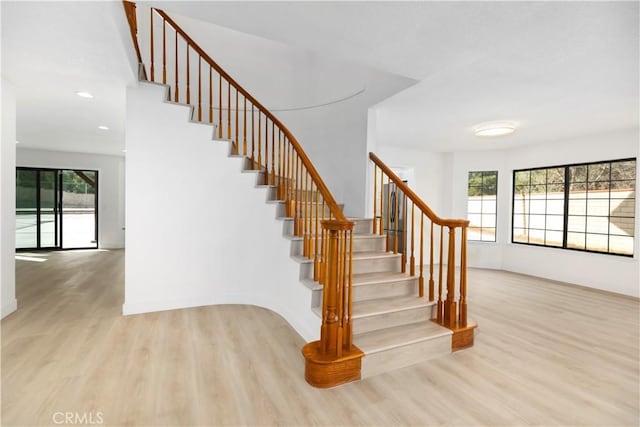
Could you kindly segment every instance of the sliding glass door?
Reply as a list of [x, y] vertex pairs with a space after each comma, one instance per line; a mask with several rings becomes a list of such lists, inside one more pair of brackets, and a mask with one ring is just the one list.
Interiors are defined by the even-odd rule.
[[16, 249], [62, 249], [97, 248], [98, 244], [97, 228], [98, 220], [98, 171], [33, 168], [17, 168], [16, 175]]
[[62, 170], [60, 178], [61, 182], [62, 209], [62, 248], [97, 248], [97, 171]]
[[16, 175], [16, 248], [34, 248], [40, 246], [38, 235], [39, 225], [38, 203], [39, 193], [39, 172], [36, 170], [18, 168]]
[[57, 180], [57, 171], [53, 170], [40, 170], [39, 172], [40, 186], [39, 184], [40, 202], [39, 218], [40, 228], [40, 246], [44, 248], [59, 247], [59, 234], [58, 195], [56, 191], [58, 187]]

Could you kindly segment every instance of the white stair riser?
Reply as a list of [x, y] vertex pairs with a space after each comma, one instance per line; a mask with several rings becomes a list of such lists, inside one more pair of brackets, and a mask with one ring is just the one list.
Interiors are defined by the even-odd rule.
[[366, 259], [353, 259], [353, 274], [373, 273], [380, 272], [401, 272], [401, 258], [400, 254], [395, 256], [387, 256], [380, 258]]
[[[257, 159], [255, 164], [252, 164], [250, 157], [245, 157], [245, 161], [243, 166], [243, 170], [258, 170]], [[260, 182], [262, 182], [263, 181], [261, 177]]]
[[[283, 234], [286, 236], [294, 236], [294, 220], [289, 218], [285, 218], [283, 226]], [[316, 225], [315, 219], [309, 220], [307, 218], [306, 222], [307, 230], [315, 235]], [[322, 219], [320, 218], [317, 225], [318, 229], [318, 233], [321, 233], [321, 223]], [[304, 228], [305, 224], [303, 221], [301, 225], [304, 233]]]
[[374, 237], [368, 237], [359, 239], [357, 236], [354, 239], [354, 244], [353, 248], [354, 252], [385, 252], [386, 245], [384, 236]]
[[[360, 252], [384, 252], [385, 248], [385, 242], [383, 238], [369, 238], [371, 237], [363, 238], [359, 238], [355, 237], [353, 244], [353, 249], [355, 253]], [[303, 246], [304, 244], [302, 239], [297, 239], [291, 241], [291, 255], [303, 255]]]
[[415, 323], [431, 319], [433, 311], [433, 306], [423, 306], [417, 308], [399, 311], [353, 319], [353, 333], [358, 334], [391, 327]]
[[267, 200], [270, 201], [274, 201], [278, 199], [278, 195], [277, 188], [273, 186], [270, 186], [267, 196]]
[[[418, 295], [418, 288], [417, 279], [409, 279], [400, 281], [358, 286], [354, 286], [353, 302], [383, 298], [393, 298], [391, 297]], [[323, 289], [316, 289], [312, 291], [312, 308], [321, 305]]]
[[412, 279], [401, 280], [393, 282], [389, 282], [355, 286], [353, 288], [353, 301], [360, 301], [383, 298], [402, 296], [418, 295], [418, 282], [416, 278], [410, 278]]
[[[312, 308], [316, 308], [321, 307], [322, 303], [323, 292], [321, 288], [316, 290], [312, 290], [311, 297], [312, 295], [311, 306]], [[321, 310], [320, 312], [316, 312], [316, 314], [318, 314], [321, 318]]]
[[[358, 259], [354, 259], [353, 262], [354, 274], [378, 272], [399, 272], [401, 268], [401, 256], [387, 256], [387, 257], [368, 259], [370, 258]], [[301, 264], [300, 271], [301, 269], [301, 279], [306, 278], [313, 278], [313, 262], [306, 262]]]
[[413, 365], [424, 361], [443, 356], [451, 353], [451, 334], [439, 337], [433, 338], [405, 346], [393, 348], [388, 350], [370, 354], [366, 354], [362, 361], [362, 369], [361, 374], [363, 379], [368, 377]]
[[359, 220], [355, 220], [354, 233], [355, 234], [363, 234], [372, 233], [372, 219], [357, 219]]

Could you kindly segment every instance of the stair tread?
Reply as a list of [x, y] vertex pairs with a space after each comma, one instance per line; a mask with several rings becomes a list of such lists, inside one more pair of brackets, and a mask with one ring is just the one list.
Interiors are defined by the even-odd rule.
[[[407, 280], [417, 280], [419, 276], [411, 276], [407, 273], [393, 272], [380, 272], [378, 273], [365, 273], [353, 275], [353, 286], [362, 286]], [[310, 278], [301, 279], [305, 285], [311, 289], [322, 289], [322, 285]]]
[[[348, 217], [347, 220], [350, 221], [369, 221], [372, 219], [370, 218], [362, 218], [352, 217]], [[278, 217], [277, 219], [291, 220], [291, 221], [295, 219], [292, 217]], [[327, 219], [329, 218], [324, 218]]]
[[[306, 204], [320, 205], [324, 204], [328, 209], [328, 204], [327, 206], [325, 202], [299, 200], [295, 203]], [[286, 203], [286, 201], [281, 199], [273, 199], [272, 202], [277, 203]], [[342, 203], [336, 203], [340, 206], [341, 205], [345, 205]], [[278, 185], [274, 185], [275, 188]]]
[[395, 312], [432, 306], [436, 302], [430, 301], [425, 297], [411, 296], [401, 296], [399, 297], [377, 299], [373, 299], [353, 302], [353, 313], [352, 318], [354, 319], [378, 315]]
[[373, 273], [362, 273], [353, 275], [353, 286], [364, 285], [368, 285], [381, 283], [392, 282], [403, 280], [416, 279], [419, 277], [417, 276], [411, 276], [407, 273], [395, 272], [377, 272]]
[[368, 251], [364, 252], [353, 252], [353, 260], [359, 259], [380, 258], [387, 258], [400, 257], [403, 255], [399, 253], [397, 255], [392, 252], [374, 251]]
[[[353, 260], [366, 259], [379, 259], [386, 258], [401, 257], [401, 254], [395, 254], [391, 252], [376, 252], [353, 252]], [[313, 259], [309, 259], [302, 255], [292, 255], [291, 257], [295, 260], [301, 263], [310, 263], [314, 261]]]
[[[386, 238], [384, 237], [386, 236], [377, 234], [369, 233], [363, 233], [361, 234], [358, 233], [354, 234], [354, 239], [367, 239], [382, 238]], [[303, 240], [303, 236], [287, 235], [285, 237], [292, 241], [299, 240]], [[311, 234], [311, 238], [315, 238], [316, 234]]]
[[366, 354], [371, 354], [432, 339], [452, 335], [452, 331], [428, 320], [407, 325], [402, 325], [363, 333], [354, 335], [353, 343]]

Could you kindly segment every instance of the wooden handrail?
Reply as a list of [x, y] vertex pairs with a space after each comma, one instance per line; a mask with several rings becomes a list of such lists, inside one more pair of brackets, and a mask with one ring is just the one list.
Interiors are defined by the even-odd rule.
[[136, 5], [134, 2], [123, 0], [123, 5], [128, 22], [132, 39], [138, 62], [138, 64], [142, 70], [143, 78], [147, 80], [146, 71], [143, 62], [138, 42], [137, 35], [137, 26], [136, 9]]
[[421, 210], [436, 224], [447, 227], [463, 227], [469, 225], [469, 221], [465, 219], [444, 219], [435, 214], [431, 208], [405, 184], [394, 172], [377, 157], [374, 153], [370, 152], [369, 157], [394, 183], [398, 188], [402, 192]]
[[[387, 251], [402, 254], [402, 272], [406, 271], [405, 263], [409, 260], [409, 275], [418, 277], [418, 297], [425, 297], [425, 285], [428, 285], [428, 297], [431, 302], [436, 299], [435, 265], [438, 270], [438, 281], [436, 315], [434, 321], [454, 331], [453, 349], [461, 348], [472, 343], [475, 324], [468, 321], [467, 312], [467, 229], [470, 221], [463, 219], [444, 219], [435, 214], [431, 208], [419, 197], [386, 165], [372, 152], [368, 155], [374, 164], [373, 233], [383, 234], [387, 229]], [[400, 224], [390, 224], [390, 217], [399, 218], [398, 203], [390, 200], [401, 200], [403, 204], [401, 223], [404, 223], [402, 236], [392, 231]], [[410, 202], [411, 226], [409, 247], [407, 247], [406, 218]], [[428, 283], [425, 284], [424, 259], [428, 252]], [[459, 281], [456, 277], [456, 267], [457, 253], [460, 257], [460, 270]], [[431, 223], [426, 231], [424, 224], [425, 216]], [[448, 234], [446, 254], [445, 260], [445, 233]], [[435, 254], [438, 246], [439, 258], [436, 265]], [[428, 249], [425, 249], [426, 234], [428, 232]], [[416, 213], [419, 218], [419, 226], [414, 222]], [[415, 240], [417, 234], [420, 242], [416, 249]], [[393, 246], [389, 242], [389, 236], [393, 233]], [[439, 238], [436, 239], [434, 223], [437, 227]], [[460, 246], [456, 247], [458, 235], [460, 240]], [[378, 169], [380, 169], [380, 181], [378, 185]], [[416, 271], [416, 260], [418, 260], [418, 271]], [[417, 249], [418, 257], [414, 256]], [[400, 237], [403, 241], [398, 244]]]
[[318, 190], [322, 195], [331, 212], [337, 220], [346, 221], [347, 219], [324, 182], [297, 140], [291, 132], [287, 129], [285, 125], [228, 74], [190, 37], [186, 33], [177, 23], [162, 10], [153, 8], [166, 22], [176, 30], [192, 49], [196, 52], [229, 83], [256, 107], [263, 114], [271, 120], [283, 133], [294, 148], [311, 177]]

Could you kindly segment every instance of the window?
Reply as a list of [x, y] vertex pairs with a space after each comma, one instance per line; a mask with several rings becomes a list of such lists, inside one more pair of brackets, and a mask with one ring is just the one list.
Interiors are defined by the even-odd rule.
[[636, 163], [635, 159], [620, 160], [514, 171], [512, 235], [512, 242], [557, 247], [594, 252], [633, 256], [634, 242]]
[[485, 241], [496, 241], [496, 216], [497, 194], [497, 171], [484, 171], [480, 172], [469, 172], [468, 177], [468, 218], [470, 222], [467, 238], [468, 240]]
[[563, 168], [548, 168], [522, 171], [516, 171], [514, 176], [513, 237], [513, 242], [527, 243], [551, 246], [563, 246], [564, 210], [564, 192], [565, 176]]

